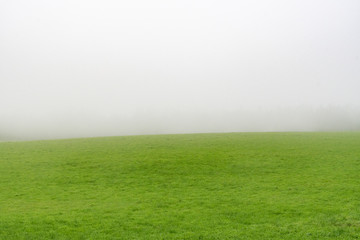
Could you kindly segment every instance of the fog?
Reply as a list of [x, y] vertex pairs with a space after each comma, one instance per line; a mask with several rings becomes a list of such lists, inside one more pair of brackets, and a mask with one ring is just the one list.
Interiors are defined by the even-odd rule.
[[0, 0], [0, 140], [19, 140], [149, 134], [213, 132], [286, 131], [359, 131], [360, 125], [360, 0], [317, 0], [271, 1], [259, 0], [229, 1], [191, 0], [173, 1], [157, 0], [109, 1], [74, 0], [50, 1]]

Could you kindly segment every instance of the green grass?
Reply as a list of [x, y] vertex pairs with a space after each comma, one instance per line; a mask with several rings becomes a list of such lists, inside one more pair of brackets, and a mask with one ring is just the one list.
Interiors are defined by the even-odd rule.
[[360, 133], [233, 133], [229, 134], [205, 134], [138, 136], [24, 142], [0, 142], [0, 239], [180, 239], [360, 239]]

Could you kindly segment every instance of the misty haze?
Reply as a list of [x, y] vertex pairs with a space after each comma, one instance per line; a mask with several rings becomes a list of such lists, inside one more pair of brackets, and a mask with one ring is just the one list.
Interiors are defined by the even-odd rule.
[[168, 133], [267, 131], [343, 131], [360, 129], [360, 4], [356, 1], [240, 1], [139, 1], [128, 2], [102, 1], [1, 1], [0, 13], [0, 139], [38, 139]]

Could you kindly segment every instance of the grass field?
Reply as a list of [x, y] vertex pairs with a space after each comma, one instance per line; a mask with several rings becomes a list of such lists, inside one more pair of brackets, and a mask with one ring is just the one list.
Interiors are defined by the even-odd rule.
[[205, 134], [138, 136], [24, 142], [0, 142], [0, 239], [237, 239], [360, 239], [360, 133], [232, 133], [228, 134]]

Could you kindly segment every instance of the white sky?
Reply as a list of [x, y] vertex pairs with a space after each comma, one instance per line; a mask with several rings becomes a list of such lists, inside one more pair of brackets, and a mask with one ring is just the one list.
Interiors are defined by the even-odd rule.
[[[205, 112], [213, 116], [228, 112], [261, 110], [266, 111], [304, 107], [311, 109], [331, 107], [359, 110], [360, 100], [360, 0], [319, 0], [267, 1], [255, 0], [233, 1], [186, 0], [176, 1], [147, 0], [117, 1], [101, 0], [42, 1], [0, 0], [0, 131], [10, 135], [17, 129], [16, 135], [21, 137], [22, 132], [55, 132], [53, 137], [57, 137], [55, 127], [70, 131], [60, 136], [75, 136], [69, 133], [84, 124], [90, 129], [112, 124], [106, 132], [83, 132], [78, 136], [140, 133], [147, 116], [157, 119], [166, 116], [180, 116], [190, 119], [193, 113]], [[197, 127], [178, 121], [163, 132], [177, 132], [179, 127], [185, 131], [194, 132]], [[137, 122], [141, 116], [142, 122], [126, 131], [115, 125], [117, 121]], [[225, 122], [216, 126], [202, 131], [224, 131]], [[233, 131], [245, 129], [233, 127]], [[143, 133], [158, 132], [149, 130]], [[95, 118], [100, 124], [93, 123]]]

